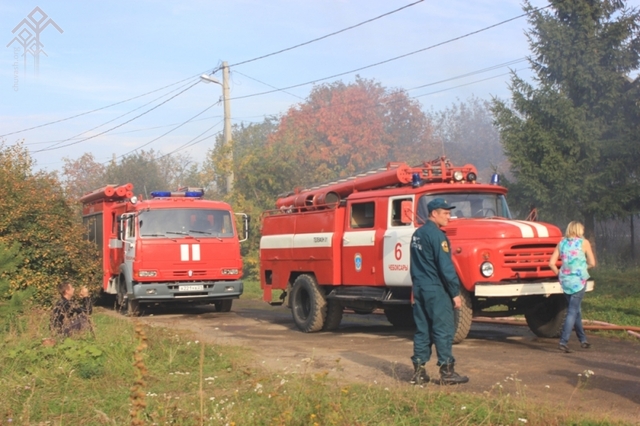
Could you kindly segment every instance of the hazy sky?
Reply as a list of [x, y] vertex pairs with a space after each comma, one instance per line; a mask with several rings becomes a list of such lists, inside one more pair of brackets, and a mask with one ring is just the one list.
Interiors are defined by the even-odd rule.
[[[424, 1], [353, 29], [289, 51], [244, 64], [239, 63], [321, 37], [410, 4], [416, 0], [350, 0], [104, 1], [0, 0], [0, 136], [101, 108], [168, 86], [148, 95], [55, 124], [1, 137], [7, 145], [23, 139], [40, 167], [50, 170], [60, 169], [64, 157], [75, 159], [87, 151], [103, 162], [141, 148], [166, 153], [181, 152], [200, 162], [222, 128], [222, 119], [221, 86], [199, 83], [182, 94], [125, 125], [121, 124], [140, 115], [199, 80], [198, 74], [215, 69], [223, 60], [231, 64], [231, 112], [233, 124], [262, 121], [265, 116], [282, 114], [308, 96], [313, 84], [259, 96], [241, 97], [330, 77], [429, 47], [499, 23], [522, 14], [520, 0]], [[441, 109], [470, 96], [508, 98], [508, 74], [510, 67], [525, 77], [529, 75], [525, 61], [478, 73], [482, 70], [521, 59], [529, 54], [525, 34], [528, 24], [523, 17], [491, 29], [387, 63], [319, 82], [352, 82], [357, 74], [391, 88], [404, 88], [422, 104], [424, 110]], [[36, 76], [35, 55], [28, 54], [25, 65], [20, 35], [30, 41], [23, 19], [49, 25], [38, 33], [42, 47]], [[155, 139], [213, 105], [202, 115], [165, 136]], [[37, 14], [27, 17], [38, 6], [48, 17]], [[81, 141], [116, 126], [120, 127], [97, 137]], [[535, 6], [547, 6], [547, 1], [533, 0]], [[444, 83], [440, 81], [473, 73]], [[214, 76], [223, 79], [220, 71]], [[640, 0], [628, 3], [635, 6]]]

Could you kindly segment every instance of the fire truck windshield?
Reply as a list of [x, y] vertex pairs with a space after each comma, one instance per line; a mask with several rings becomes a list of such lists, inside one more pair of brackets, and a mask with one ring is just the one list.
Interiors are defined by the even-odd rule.
[[232, 219], [229, 211], [213, 209], [158, 209], [154, 210], [145, 210], [141, 212], [138, 217], [138, 224], [141, 237], [146, 238], [154, 238], [179, 235], [191, 235], [200, 238], [229, 238], [234, 236], [234, 230], [232, 224]]
[[442, 198], [446, 200], [449, 205], [456, 206], [451, 211], [451, 217], [460, 219], [465, 218], [488, 218], [493, 217], [512, 218], [507, 205], [506, 199], [503, 194], [487, 193], [440, 193], [438, 194], [429, 194], [423, 195], [419, 198], [417, 211], [418, 223], [422, 225], [428, 217], [428, 211], [427, 206], [429, 202], [435, 198]]

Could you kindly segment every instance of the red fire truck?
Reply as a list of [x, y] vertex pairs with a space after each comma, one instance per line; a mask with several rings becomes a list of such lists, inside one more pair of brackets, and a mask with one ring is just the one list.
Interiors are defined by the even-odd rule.
[[148, 200], [139, 200], [133, 194], [133, 185], [127, 184], [121, 186], [109, 185], [94, 191], [82, 197], [83, 209], [83, 221], [88, 231], [88, 238], [101, 248], [101, 260], [103, 268], [103, 293], [115, 295], [118, 305], [134, 315], [138, 312], [141, 304], [172, 302], [213, 303], [218, 311], [226, 312], [231, 309], [233, 299], [237, 298], [243, 293], [242, 272], [242, 261], [239, 244], [248, 238], [248, 216], [239, 214], [244, 220], [243, 239], [239, 239], [233, 211], [227, 203], [202, 199], [203, 191], [198, 188], [185, 188], [176, 192], [155, 191]]
[[[394, 326], [413, 326], [409, 264], [410, 241], [413, 232], [427, 220], [427, 203], [436, 197], [442, 197], [453, 207], [452, 220], [444, 230], [451, 242], [452, 258], [462, 284], [461, 293], [463, 305], [457, 314], [455, 342], [461, 342], [468, 334], [473, 316], [508, 316], [524, 314], [531, 330], [538, 336], [550, 337], [558, 335], [566, 313], [566, 303], [557, 279], [548, 266], [549, 259], [562, 234], [557, 227], [546, 223], [514, 220], [511, 216], [505, 196], [508, 191], [492, 178], [492, 184], [478, 184], [476, 168], [472, 165], [456, 167], [445, 157], [413, 167], [400, 163], [391, 163], [385, 168], [316, 187], [294, 191], [277, 199], [277, 209], [263, 213], [260, 252], [263, 299], [272, 304], [282, 304], [286, 300], [297, 326], [305, 332], [336, 329], [340, 323], [344, 309], [367, 315], [380, 307]], [[279, 299], [273, 300], [273, 290], [281, 291]], [[593, 290], [593, 282], [589, 282], [588, 290]]]

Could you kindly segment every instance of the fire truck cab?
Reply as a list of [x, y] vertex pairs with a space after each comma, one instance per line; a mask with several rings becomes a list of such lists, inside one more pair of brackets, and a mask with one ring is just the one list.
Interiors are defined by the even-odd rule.
[[[382, 308], [388, 320], [397, 327], [413, 326], [409, 248], [413, 231], [428, 220], [427, 205], [434, 197], [441, 197], [454, 207], [451, 221], [443, 230], [451, 241], [452, 259], [462, 284], [461, 293], [463, 306], [456, 314], [456, 343], [461, 341], [468, 335], [473, 315], [508, 316], [524, 314], [531, 329], [538, 336], [550, 337], [558, 335], [566, 313], [566, 303], [557, 279], [548, 266], [549, 259], [562, 234], [557, 227], [545, 223], [513, 220], [506, 199], [507, 189], [496, 184], [479, 184], [475, 167], [471, 165], [456, 167], [445, 157], [413, 167], [400, 163], [391, 163], [385, 168], [313, 188], [298, 190], [280, 197], [275, 205], [279, 208], [263, 213], [260, 252], [263, 299], [272, 304], [286, 303], [291, 308], [294, 321], [303, 332], [337, 329], [345, 308], [362, 315]], [[280, 290], [279, 300], [273, 301], [273, 290]], [[593, 290], [593, 282], [589, 282], [588, 290]]]
[[226, 312], [230, 310], [234, 299], [239, 297], [243, 291], [240, 243], [248, 238], [248, 216], [239, 214], [244, 220], [243, 239], [239, 238], [234, 213], [227, 203], [202, 199], [203, 191], [198, 188], [185, 188], [177, 192], [161, 191], [152, 192], [149, 200], [138, 200], [133, 194], [133, 185], [127, 184], [122, 186], [109, 185], [83, 196], [80, 200], [83, 204], [83, 220], [88, 232], [88, 238], [96, 243], [100, 249], [103, 272], [103, 293], [116, 295], [117, 304], [132, 314], [138, 314], [141, 304], [173, 302], [213, 303], [218, 311]]

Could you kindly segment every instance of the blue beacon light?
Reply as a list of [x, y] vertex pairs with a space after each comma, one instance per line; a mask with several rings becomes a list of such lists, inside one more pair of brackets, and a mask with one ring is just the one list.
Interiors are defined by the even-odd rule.
[[418, 173], [413, 173], [412, 176], [412, 187], [416, 188], [420, 186], [421, 184], [420, 174]]
[[499, 185], [500, 183], [500, 178], [498, 173], [494, 173], [491, 177], [491, 179], [490, 183], [493, 185]]

